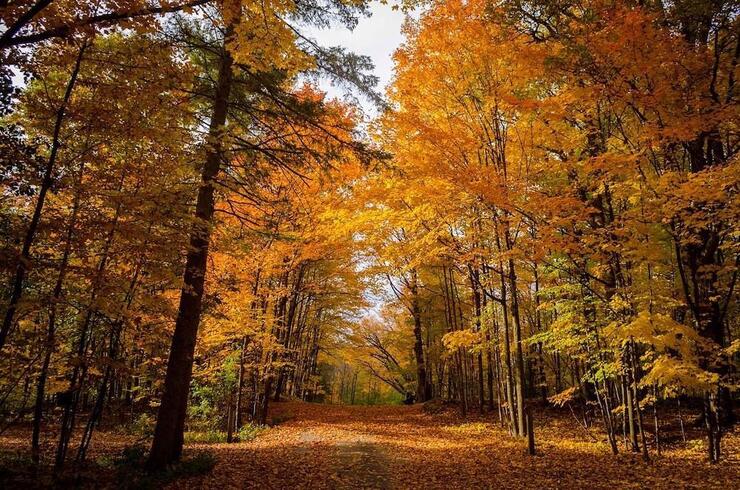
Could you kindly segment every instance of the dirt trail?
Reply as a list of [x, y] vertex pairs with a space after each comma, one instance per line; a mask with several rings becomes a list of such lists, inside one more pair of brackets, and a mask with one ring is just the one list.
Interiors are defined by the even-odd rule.
[[[334, 440], [329, 446], [333, 445], [333, 454], [331, 454], [332, 469], [331, 474], [337, 486], [360, 489], [364, 488], [383, 489], [390, 488], [388, 473], [388, 461], [381, 445], [370, 436], [365, 434], [351, 432], [346, 439]], [[300, 447], [300, 451], [304, 453], [310, 453], [315, 442], [321, 448], [323, 435], [312, 430], [308, 430], [300, 434], [299, 438], [305, 445]]]
[[[673, 450], [650, 465], [645, 465], [637, 454], [611, 455], [607, 445], [578, 437], [578, 430], [565, 418], [552, 419], [538, 431], [538, 457], [527, 456], [523, 441], [513, 439], [489, 419], [460, 421], [454, 414], [432, 416], [424, 414], [419, 407], [343, 407], [295, 403], [276, 403], [272, 409], [275, 420], [285, 420], [251, 442], [230, 445], [222, 444], [203, 447], [215, 453], [219, 463], [210, 475], [177, 482], [174, 488], [347, 489], [400, 489], [413, 488], [437, 489], [498, 488], [502, 489], [583, 488], [593, 489], [640, 488], [734, 488], [740, 478], [737, 453], [719, 465], [712, 467], [703, 462], [703, 452], [699, 450]], [[199, 446], [189, 446], [188, 451], [199, 450]], [[731, 443], [738, 441], [735, 433]]]

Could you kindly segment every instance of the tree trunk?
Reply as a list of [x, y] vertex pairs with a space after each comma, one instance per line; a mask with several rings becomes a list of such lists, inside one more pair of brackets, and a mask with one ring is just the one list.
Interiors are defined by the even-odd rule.
[[243, 391], [244, 389], [245, 353], [248, 340], [246, 335], [242, 340], [239, 363], [238, 377], [236, 391], [237, 389], [235, 405], [235, 421], [234, 425], [237, 432], [240, 430], [242, 422], [241, 418]]
[[31, 445], [32, 461], [37, 465], [40, 457], [40, 433], [43, 414], [43, 405], [45, 397], [45, 387], [48, 375], [49, 366], [55, 345], [56, 319], [58, 305], [61, 295], [71, 253], [73, 236], [76, 225], [80, 202], [80, 186], [84, 170], [84, 164], [81, 164], [77, 180], [77, 188], [65, 239], [65, 244], [61, 261], [49, 308], [48, 324], [45, 342], [45, 350], [44, 357], [38, 378], [35, 403]]
[[[631, 367], [628, 367], [624, 379], [624, 390], [625, 394], [626, 416], [627, 414], [626, 422], [629, 435], [629, 442], [632, 452], [639, 452], [639, 445], [637, 437], [637, 433], [635, 419], [634, 405], [632, 386], [633, 380], [631, 374]], [[625, 353], [625, 359], [627, 356]]]
[[417, 401], [422, 402], [427, 401], [431, 396], [429, 383], [427, 378], [426, 365], [424, 359], [422, 330], [421, 309], [419, 304], [418, 291], [418, 280], [416, 270], [413, 269], [411, 283], [411, 299], [412, 313], [414, 325], [413, 329], [414, 339], [414, 352], [417, 370], [417, 384], [416, 397]]
[[[95, 305], [100, 289], [103, 284], [105, 272], [116, 233], [121, 213], [122, 204], [118, 203], [115, 210], [110, 229], [106, 238], [93, 281], [88, 304], [83, 318], [78, 327], [78, 341], [76, 353], [78, 360], [69, 379], [69, 388], [67, 392], [68, 396], [61, 420], [59, 440], [55, 460], [55, 469], [59, 470], [64, 464], [69, 443], [75, 428], [77, 407], [79, 403], [80, 394], [83, 393], [83, 411], [87, 406], [87, 394], [83, 389], [88, 366], [85, 358], [88, 345], [88, 338], [92, 338], [91, 331], [95, 315], [97, 311]], [[121, 174], [118, 186], [118, 191], [122, 191], [128, 171], [124, 169]]]
[[[508, 263], [508, 271], [511, 301], [511, 313], [514, 325], [514, 334], [516, 365], [516, 377], [515, 382], [517, 405], [518, 435], [524, 437], [526, 430], [524, 416], [524, 363], [522, 345], [522, 335], [518, 301], [517, 282], [514, 259], [509, 258]], [[504, 223], [504, 237], [506, 246], [509, 251], [512, 249], [512, 244], [508, 229], [508, 223]]]
[[24, 239], [23, 244], [13, 280], [10, 288], [11, 294], [0, 331], [0, 352], [6, 343], [14, 322], [17, 306], [22, 296], [23, 289], [26, 273], [30, 265], [30, 251], [35, 239], [45, 201], [46, 196], [53, 183], [53, 174], [60, 145], [60, 135], [66, 111], [78, 77], [85, 50], [89, 47], [86, 40], [81, 47], [77, 57], [60, 106], [57, 111], [53, 132], [51, 149], [45, 169], [33, 215]]
[[[109, 357], [104, 376], [100, 383], [97, 397], [93, 410], [89, 416], [78, 450], [76, 458], [78, 463], [85, 459], [88, 447], [91, 442], [95, 427], [100, 425], [102, 418], [106, 394], [112, 399], [115, 379], [112, 363], [118, 360], [121, 338], [125, 322], [125, 313], [131, 308], [139, 281], [139, 277], [145, 262], [143, 256], [136, 265], [123, 301], [123, 306], [120, 311], [117, 318], [111, 327], [109, 335]], [[147, 232], [151, 231], [151, 223]]]
[[528, 441], [528, 454], [534, 456], [536, 453], [535, 446], [534, 427], [533, 422], [532, 411], [531, 407], [527, 407], [526, 414], [526, 430]]
[[209, 143], [202, 175], [202, 180], [197, 198], [195, 216], [198, 221], [191, 232], [179, 309], [172, 341], [161, 405], [158, 414], [154, 438], [147, 465], [150, 470], [161, 469], [180, 459], [183, 443], [183, 434], [195, 346], [200, 319], [212, 221], [214, 213], [214, 180], [220, 169], [223, 150], [221, 140], [227, 117], [229, 96], [231, 91], [233, 61], [226, 45], [231, 29], [227, 29], [227, 35], [224, 44], [209, 132]]

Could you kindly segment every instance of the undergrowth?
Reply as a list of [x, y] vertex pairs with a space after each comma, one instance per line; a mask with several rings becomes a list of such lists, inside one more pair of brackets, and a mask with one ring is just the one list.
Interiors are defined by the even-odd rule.
[[115, 469], [118, 488], [129, 489], [156, 489], [181, 478], [187, 478], [207, 474], [213, 469], [216, 463], [216, 458], [212, 453], [205, 451], [199, 451], [162, 471], [154, 472], [148, 472], [144, 471], [147, 451], [143, 445], [136, 445], [127, 448], [116, 458], [100, 462], [101, 465], [109, 465]]

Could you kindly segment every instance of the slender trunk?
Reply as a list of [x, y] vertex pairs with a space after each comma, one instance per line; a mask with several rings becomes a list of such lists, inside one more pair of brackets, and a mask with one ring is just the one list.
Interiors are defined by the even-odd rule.
[[514, 394], [514, 387], [512, 366], [511, 359], [511, 347], [510, 330], [508, 310], [506, 285], [502, 269], [501, 282], [501, 289], [502, 305], [504, 324], [504, 362], [506, 365], [506, 399], [510, 421], [510, 428], [513, 434], [517, 434], [517, 411], [513, 400]]
[[[494, 410], [494, 370], [491, 343], [491, 330], [490, 325], [485, 325], [486, 357], [486, 375], [488, 395], [487, 402], [487, 406], [490, 413]], [[481, 286], [482, 296], [481, 298], [482, 302], [482, 309], [485, 313], [487, 310], [487, 299], [485, 290], [483, 286]]]
[[[461, 403], [462, 416], [466, 417], [469, 410], [468, 399], [467, 367], [466, 365], [467, 357], [464, 349], [461, 347], [457, 349], [458, 378], [457, 382], [459, 395]], [[454, 269], [449, 268], [449, 280], [451, 315], [453, 319], [454, 330], [462, 330], [463, 326], [463, 318], [454, 273]]]
[[[547, 404], [547, 397], [548, 393], [542, 342], [537, 344], [538, 361], [537, 363], [541, 397], [543, 404]], [[535, 288], [534, 292], [535, 312], [535, 324], [538, 333], [542, 331], [542, 324], [540, 308], [540, 289], [539, 272], [537, 264], [535, 262], [534, 269]]]
[[72, 241], [77, 221], [80, 203], [80, 186], [84, 170], [84, 164], [81, 164], [76, 184], [77, 188], [65, 239], [65, 244], [61, 261], [49, 308], [48, 322], [44, 357], [38, 379], [37, 385], [33, 424], [31, 450], [33, 463], [38, 463], [40, 456], [40, 432], [43, 415], [43, 405], [45, 397], [45, 387], [48, 375], [49, 366], [55, 345], [56, 323], [56, 318], [58, 306], [61, 296], [72, 248]]
[[[99, 426], [102, 417], [106, 392], [112, 397], [114, 385], [114, 372], [111, 363], [118, 359], [121, 337], [125, 322], [125, 314], [130, 308], [133, 302], [141, 273], [145, 261], [143, 255], [136, 265], [123, 301], [123, 306], [116, 320], [111, 327], [109, 336], [110, 340], [108, 357], [109, 357], [104, 376], [100, 383], [96, 401], [93, 410], [88, 419], [78, 450], [76, 460], [79, 462], [84, 460], [96, 426]], [[152, 224], [150, 223], [147, 234], [151, 231]], [[144, 249], [148, 242], [144, 241]]]
[[[518, 435], [518, 429], [519, 425], [517, 405], [515, 398], [514, 387], [514, 376], [512, 368], [511, 353], [511, 348], [510, 327], [507, 284], [507, 275], [505, 270], [503, 261], [498, 259], [502, 311], [502, 315], [504, 322], [504, 361], [506, 365], [506, 395], [507, 409], [509, 413], [510, 430], [513, 435]], [[503, 252], [498, 224], [496, 222], [495, 235], [495, 240], [497, 249], [499, 253]]]
[[10, 287], [11, 294], [0, 331], [0, 351], [3, 349], [14, 323], [17, 306], [22, 296], [25, 277], [31, 262], [30, 252], [36, 236], [47, 194], [53, 183], [53, 175], [60, 143], [60, 135], [67, 108], [77, 80], [85, 51], [89, 44], [85, 40], [79, 51], [60, 106], [57, 110], [52, 139], [52, 144], [31, 221], [25, 235], [20, 255], [13, 280]]
[[655, 442], [656, 452], [659, 457], [661, 456], [661, 450], [660, 431], [658, 414], [657, 407], [657, 403], [658, 397], [657, 387], [654, 383], [653, 388], [653, 414], [654, 422], [655, 438]]
[[267, 421], [267, 416], [269, 403], [269, 399], [272, 388], [272, 375], [268, 375], [267, 379], [265, 380], [264, 387], [264, 392], [261, 398], [261, 403], [259, 409], [259, 425], [265, 425]]
[[629, 366], [625, 375], [623, 384], [624, 385], [626, 412], [627, 416], [626, 420], [629, 436], [629, 443], [633, 452], [639, 452], [639, 447], [635, 422], [634, 405], [632, 385], [634, 383], [631, 366]]
[[524, 412], [524, 364], [522, 348], [522, 336], [519, 311], [517, 288], [517, 281], [513, 259], [509, 259], [509, 277], [511, 296], [512, 317], [514, 322], [514, 327], [516, 355], [516, 368], [517, 372], [516, 381], [517, 412], [518, 426], [518, 435], [522, 437], [525, 433]]
[[[645, 461], [649, 461], [649, 456], [643, 422], [642, 416], [642, 412], [639, 401], [639, 394], [637, 388], [637, 380], [636, 378], [632, 386], [633, 391], [633, 395], [637, 417], [638, 431], [639, 431], [642, 447], [642, 454]], [[630, 348], [632, 368], [634, 375], [637, 376], [637, 355], [634, 340], [630, 340]]]
[[418, 276], [416, 270], [412, 270], [410, 283], [411, 307], [414, 325], [413, 329], [414, 339], [414, 352], [417, 370], [417, 382], [416, 397], [417, 401], [422, 402], [426, 401], [431, 398], [431, 393], [429, 381], [427, 377], [426, 365], [424, 360], [421, 310], [419, 302], [418, 285]]
[[234, 406], [233, 401], [230, 396], [227, 401], [227, 443], [233, 443], [234, 427]]
[[594, 384], [595, 388], [595, 394], [600, 407], [600, 409], [610, 445], [613, 454], [618, 454], [618, 451], [616, 439], [616, 433], [614, 427], [609, 400], [608, 388], [604, 390], [602, 394], [597, 380]]
[[[473, 293], [474, 307], [476, 329], [477, 333], [481, 331], [482, 299], [481, 300], [480, 281], [480, 275], [478, 270], [470, 269], [470, 280]], [[480, 350], [477, 355], [477, 369], [478, 387], [479, 411], [483, 414], [485, 405], [484, 373], [483, 364], [483, 355]]]
[[[489, 412], [493, 411], [495, 403], [494, 400], [495, 395], [494, 392], [494, 369], [493, 360], [490, 347], [486, 350], [486, 361], [487, 377], [486, 375], [488, 393], [487, 404]], [[486, 341], [490, 346], [490, 335], [487, 331], [486, 336]]]
[[245, 354], [247, 343], [247, 336], [244, 336], [242, 340], [239, 362], [238, 377], [236, 391], [237, 389], [235, 405], [235, 421], [234, 425], [237, 432], [240, 430], [242, 423], [241, 417], [243, 392], [244, 388]]
[[[84, 392], [83, 401], [83, 409], [87, 408], [87, 397], [83, 390], [88, 365], [85, 359], [94, 316], [96, 312], [95, 304], [102, 285], [111, 249], [114, 241], [123, 204], [119, 203], [116, 208], [109, 232], [105, 240], [101, 256], [97, 266], [88, 304], [83, 318], [78, 328], [78, 341], [76, 353], [78, 361], [69, 378], [69, 388], [67, 392], [67, 402], [64, 408], [60, 426], [60, 432], [55, 461], [55, 469], [59, 470], [64, 464], [70, 439], [74, 431], [76, 415], [80, 394]], [[118, 187], [119, 192], [122, 188], [127, 174], [125, 169], [121, 174]]]
[[686, 440], [686, 436], [684, 424], [681, 407], [680, 398], [680, 394], [678, 399], [677, 397], [677, 407], [679, 424], [681, 432], [682, 440], [685, 444]]
[[[94, 406], [89, 416], [78, 450], [76, 461], [79, 462], [84, 460], [96, 425], [100, 420], [103, 411], [108, 384], [113, 373], [110, 364], [106, 368], [103, 378], [100, 383]], [[117, 347], [111, 347], [111, 356], [115, 355], [113, 352]], [[119, 339], [111, 339], [111, 342], [117, 344]]]

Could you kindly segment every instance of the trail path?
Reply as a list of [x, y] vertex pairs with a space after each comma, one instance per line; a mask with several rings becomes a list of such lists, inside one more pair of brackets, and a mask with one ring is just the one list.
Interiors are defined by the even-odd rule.
[[[211, 474], [178, 482], [174, 488], [347, 489], [446, 489], [585, 488], [589, 489], [660, 488], [735, 488], [740, 478], [740, 466], [736, 457], [712, 468], [702, 461], [703, 452], [672, 450], [651, 465], [645, 465], [637, 454], [610, 455], [607, 444], [595, 443], [579, 436], [568, 420], [553, 419], [538, 434], [538, 457], [527, 456], [523, 441], [515, 440], [490, 420], [461, 420], [453, 415], [426, 415], [418, 407], [347, 407], [294, 403], [276, 403], [272, 410], [276, 420], [284, 420], [252, 442], [203, 446], [217, 455], [218, 463]], [[189, 451], [200, 450], [200, 446], [188, 446]]]

